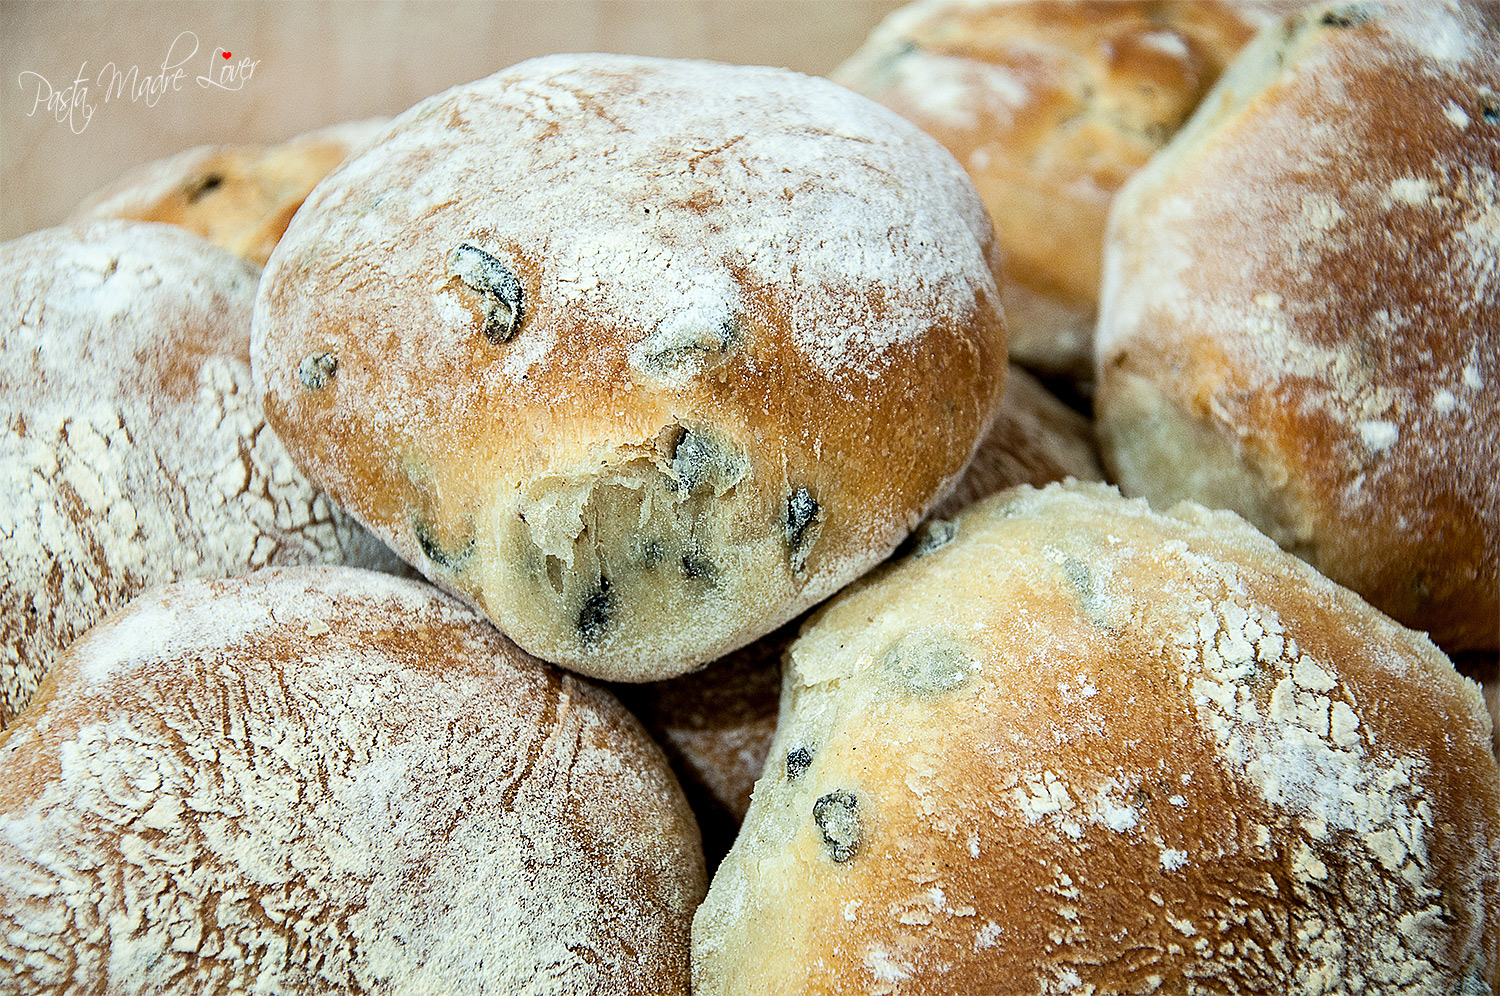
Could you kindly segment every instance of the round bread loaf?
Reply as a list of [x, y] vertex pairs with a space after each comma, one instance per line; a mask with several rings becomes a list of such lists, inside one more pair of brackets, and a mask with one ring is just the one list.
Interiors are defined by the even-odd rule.
[[1057, 485], [996, 495], [960, 515], [952, 543], [870, 575], [818, 612], [788, 652], [780, 727], [739, 839], [719, 870], [693, 927], [695, 993], [712, 994], [1166, 993], [1307, 994], [1490, 992], [1500, 977], [1500, 781], [1481, 695], [1424, 636], [1399, 626], [1229, 514], [1186, 504], [1163, 516], [1100, 485]]
[[1190, 0], [1182, 2], [1054, 2], [1050, 0], [926, 0], [901, 8], [876, 29], [864, 46], [831, 75], [835, 80], [890, 107], [937, 138], [966, 167], [995, 222], [1006, 257], [1004, 296], [1011, 357], [1027, 366], [1084, 379], [1092, 377], [1092, 338], [1107, 214], [1115, 191], [1184, 121], [1265, 15], [1239, 4]]
[[274, 146], [224, 145], [199, 147], [134, 169], [114, 183], [90, 196], [74, 211], [73, 220], [121, 219], [161, 222], [185, 228], [256, 264], [263, 264], [312, 187], [337, 164], [389, 123], [382, 118], [330, 126]]
[[527, 651], [584, 673], [630, 682], [678, 675], [767, 633], [884, 558], [960, 475], [997, 406], [1006, 370], [993, 229], [961, 168], [936, 143], [890, 112], [833, 84], [782, 70], [592, 54], [536, 59], [425, 101], [399, 117], [382, 140], [334, 171], [312, 194], [271, 257], [256, 305], [253, 361], [271, 422], [319, 483], [430, 578], [476, 603]]
[[1407, 625], [1426, 630], [1449, 651], [1500, 647], [1500, 202], [1500, 39], [1495, 5], [1361, 3], [1315, 7], [1254, 43], [1165, 152], [1126, 186], [1115, 205], [1100, 325], [1097, 414], [1105, 460], [1124, 491], [1164, 504], [1183, 498], [1236, 510], [1286, 547]]
[[96, 222], [33, 234], [0, 246], [0, 574], [0, 729], [24, 706], [55, 654], [103, 616], [149, 586], [183, 578], [234, 575], [264, 566], [332, 562], [397, 568], [395, 556], [337, 509], [302, 476], [265, 422], [249, 379], [249, 323], [258, 269], [182, 230], [164, 225]]
[[344, 568], [298, 568], [155, 588], [92, 630], [61, 656], [37, 702], [0, 736], [0, 958], [11, 993], [272, 992], [282, 994], [687, 994], [689, 923], [706, 885], [696, 827], [660, 752], [610, 694], [527, 658], [475, 613], [427, 585]]

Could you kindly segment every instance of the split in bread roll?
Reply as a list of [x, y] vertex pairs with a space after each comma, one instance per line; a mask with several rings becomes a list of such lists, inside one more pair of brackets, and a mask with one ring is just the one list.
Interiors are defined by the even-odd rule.
[[0, 246], [0, 571], [0, 729], [25, 705], [53, 657], [88, 627], [150, 585], [191, 577], [228, 576], [271, 565], [346, 563], [395, 569], [400, 561], [306, 481], [265, 421], [249, 375], [249, 325], [258, 269], [176, 227], [109, 221], [45, 230]]
[[425, 584], [344, 568], [295, 568], [156, 588], [87, 633], [59, 659], [36, 703], [0, 736], [0, 964], [15, 994], [221, 992], [434, 994], [482, 992], [654, 996], [688, 991], [688, 928], [706, 884], [696, 826], [660, 752], [612, 695], [524, 656], [477, 614]]
[[372, 119], [326, 127], [273, 146], [226, 145], [202, 146], [137, 168], [84, 200], [74, 211], [72, 221], [119, 219], [161, 222], [180, 226], [256, 264], [263, 265], [292, 217], [314, 185], [336, 165], [385, 127], [387, 119]]
[[1000, 399], [1006, 364], [993, 229], [967, 177], [941, 146], [892, 113], [829, 82], [775, 69], [603, 55], [537, 58], [425, 101], [397, 118], [383, 139], [329, 174], [303, 206], [269, 261], [256, 306], [253, 361], [271, 422], [319, 484], [430, 578], [474, 602], [529, 653], [598, 677], [637, 682], [681, 674], [771, 631], [880, 561], [960, 476]]
[[1171, 137], [1266, 15], [1245, 4], [1186, 0], [1182, 2], [1056, 2], [1052, 0], [926, 0], [901, 8], [876, 29], [864, 46], [831, 75], [835, 80], [894, 109], [938, 139], [967, 169], [993, 218], [1006, 258], [1004, 297], [1012, 359], [1030, 367], [1085, 380], [1092, 377], [1092, 335], [1099, 292], [1103, 241], [1109, 205], [1118, 187]]
[[714, 994], [1188, 993], [1285, 994], [1491, 992], [1500, 975], [1500, 779], [1480, 692], [1423, 636], [1400, 626], [1281, 549], [1232, 513], [1183, 504], [1164, 516], [1101, 485], [1053, 485], [1039, 492], [1023, 487], [981, 502], [959, 516], [951, 543], [870, 574], [819, 611], [788, 652], [780, 727], [739, 839], [719, 869], [693, 926], [695, 993]]
[[1240, 512], [1281, 544], [1407, 625], [1428, 631], [1449, 652], [1500, 648], [1500, 268], [1500, 51], [1500, 8], [1484, 4], [1369, 4], [1316, 5], [1250, 46], [1170, 146], [1122, 190], [1113, 214], [1100, 325], [1096, 414], [1106, 463], [1124, 490], [1163, 505], [1184, 498]]

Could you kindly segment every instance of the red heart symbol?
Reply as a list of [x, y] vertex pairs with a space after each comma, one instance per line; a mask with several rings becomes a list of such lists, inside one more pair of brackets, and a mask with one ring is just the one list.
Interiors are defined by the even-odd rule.
[[222, 51], [222, 57], [227, 60], [231, 58], [231, 52], [227, 51]]

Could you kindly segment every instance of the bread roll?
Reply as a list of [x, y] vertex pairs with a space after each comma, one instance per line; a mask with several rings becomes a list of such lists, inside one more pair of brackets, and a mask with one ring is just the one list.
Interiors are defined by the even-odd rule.
[[97, 222], [39, 232], [0, 246], [0, 574], [0, 729], [25, 705], [55, 654], [103, 616], [148, 586], [187, 577], [226, 576], [266, 566], [330, 562], [395, 567], [395, 557], [337, 509], [300, 474], [264, 419], [251, 385], [248, 359], [250, 311], [259, 270], [181, 229], [163, 225]]
[[1098, 420], [1106, 462], [1124, 490], [1163, 504], [1186, 498], [1239, 511], [1276, 540], [1407, 625], [1426, 630], [1448, 651], [1500, 648], [1500, 292], [1499, 110], [1500, 38], [1495, 5], [1368, 4], [1316, 6], [1252, 46], [1169, 148], [1127, 186], [1116, 203], [1100, 327]]
[[256, 307], [254, 362], [272, 424], [329, 492], [432, 579], [472, 600], [528, 652], [588, 674], [630, 682], [679, 675], [773, 630], [885, 557], [961, 473], [999, 401], [1006, 366], [992, 227], [968, 180], [946, 152], [899, 117], [828, 82], [774, 69], [589, 54], [536, 59], [423, 102], [399, 117], [383, 140], [332, 172], [311, 196], [270, 259]]
[[894, 109], [937, 138], [966, 167], [994, 220], [1006, 259], [1004, 297], [1012, 358], [1027, 366], [1080, 379], [1092, 377], [1092, 340], [1107, 212], [1115, 191], [1182, 123], [1264, 16], [1239, 4], [1215, 2], [1053, 2], [1049, 0], [923, 0], [894, 12], [831, 78]]
[[88, 197], [74, 212], [73, 221], [120, 219], [162, 222], [182, 227], [261, 266], [310, 190], [325, 174], [389, 123], [383, 118], [336, 125], [302, 135], [276, 146], [228, 145], [203, 146], [133, 169], [118, 181]]
[[188, 582], [152, 590], [78, 640], [59, 660], [37, 702], [0, 736], [0, 966], [16, 994], [209, 992], [350, 993], [687, 994], [689, 921], [705, 885], [696, 827], [660, 753], [611, 695], [525, 657], [476, 614], [424, 584], [343, 568], [273, 569], [235, 580]]
[[739, 839], [719, 869], [693, 927], [695, 993], [714, 994], [1190, 993], [1285, 994], [1490, 992], [1500, 980], [1500, 779], [1480, 692], [1424, 636], [1403, 628], [1278, 548], [1235, 515], [1186, 504], [1163, 516], [1098, 484], [1013, 489], [961, 514], [953, 542], [870, 575], [820, 610], [788, 652], [781, 725]]

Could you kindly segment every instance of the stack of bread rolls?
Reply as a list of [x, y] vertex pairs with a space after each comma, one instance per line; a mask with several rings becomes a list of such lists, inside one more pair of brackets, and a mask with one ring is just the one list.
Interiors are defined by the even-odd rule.
[[0, 967], [17, 993], [211, 991], [423, 993], [1486, 993], [1500, 987], [1500, 797], [1494, 664], [1500, 649], [1500, 280], [1500, 17], [1483, 4], [925, 2], [898, 13], [828, 81], [770, 68], [614, 55], [549, 55], [432, 97], [390, 120], [332, 128], [272, 149], [198, 149], [126, 177], [79, 208], [76, 222], [0, 246], [4, 597], [0, 610]]

